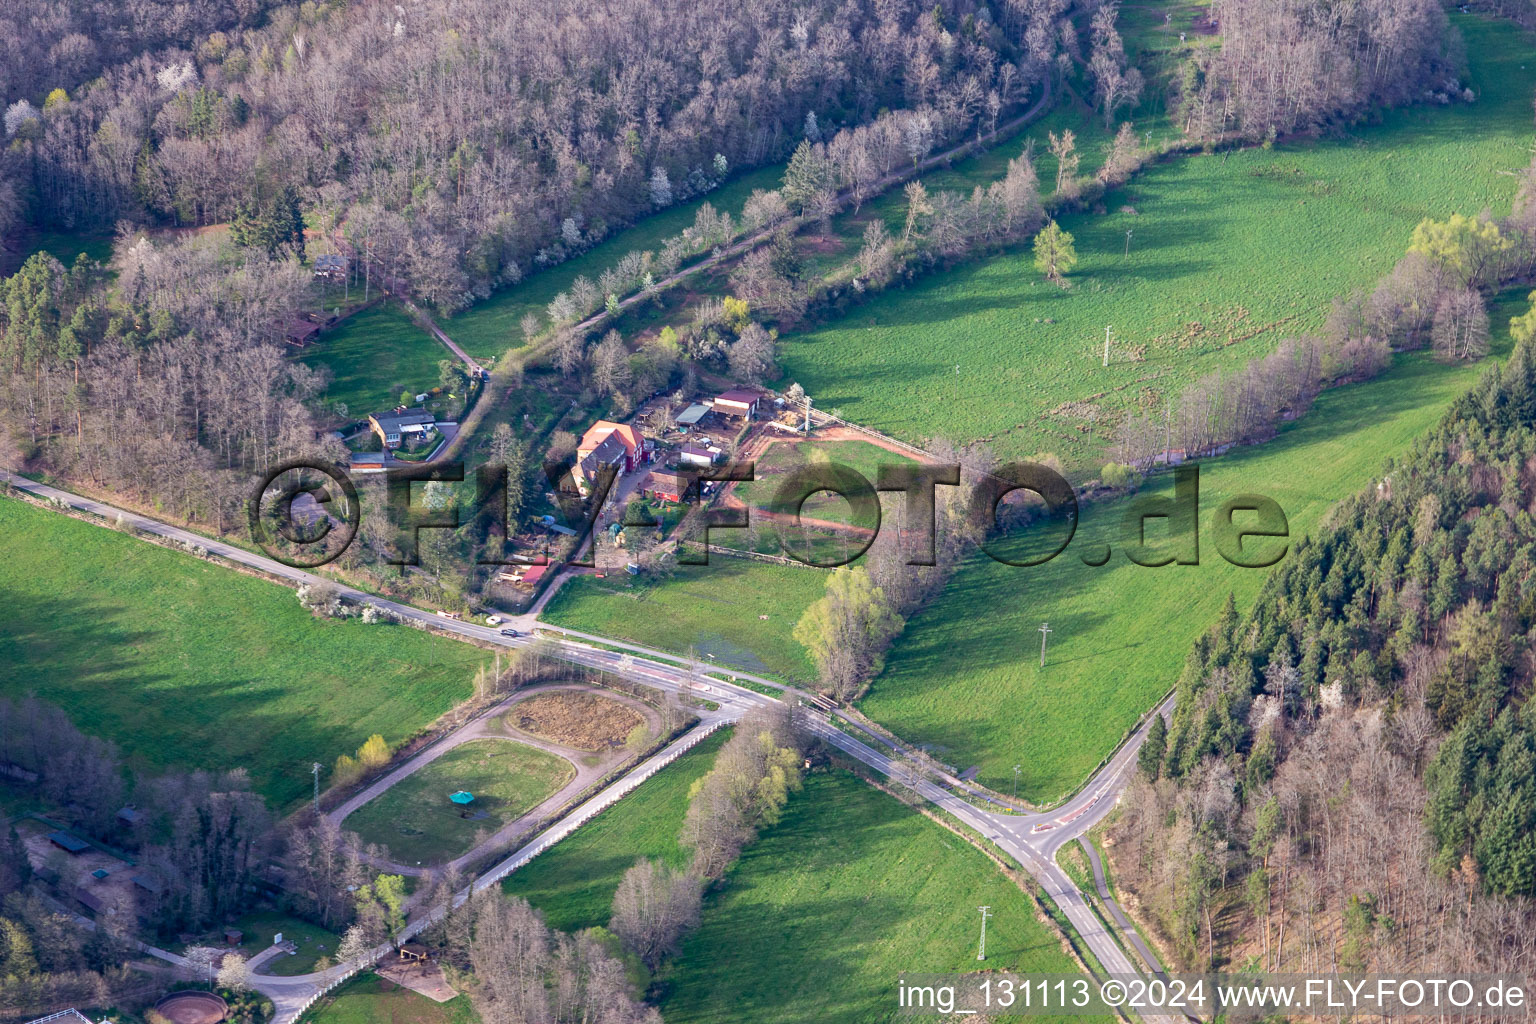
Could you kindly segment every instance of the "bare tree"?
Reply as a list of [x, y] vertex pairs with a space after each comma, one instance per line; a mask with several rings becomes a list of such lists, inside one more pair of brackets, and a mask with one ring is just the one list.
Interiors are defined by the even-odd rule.
[[614, 896], [609, 929], [653, 971], [665, 957], [675, 954], [683, 935], [698, 925], [702, 901], [702, 882], [693, 874], [675, 870], [660, 861], [643, 859], [636, 862], [624, 875]]

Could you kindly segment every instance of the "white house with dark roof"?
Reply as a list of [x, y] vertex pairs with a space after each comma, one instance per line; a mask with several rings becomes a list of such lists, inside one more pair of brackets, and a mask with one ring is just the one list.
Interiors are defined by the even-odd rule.
[[398, 448], [404, 439], [414, 434], [426, 435], [435, 429], [436, 423], [434, 415], [425, 409], [398, 409], [392, 412], [383, 414], [370, 414], [369, 419], [370, 429], [378, 436], [387, 448]]

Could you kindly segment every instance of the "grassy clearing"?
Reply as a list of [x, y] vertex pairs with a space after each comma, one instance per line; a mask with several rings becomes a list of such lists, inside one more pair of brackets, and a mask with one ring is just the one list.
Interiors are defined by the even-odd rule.
[[[1403, 253], [1413, 226], [1423, 217], [1508, 209], [1517, 181], [1506, 172], [1525, 166], [1531, 135], [1529, 101], [1536, 79], [1528, 38], [1504, 22], [1455, 15], [1466, 37], [1476, 104], [1394, 111], [1349, 138], [1208, 156], [1179, 157], [1152, 168], [1106, 199], [1106, 213], [1064, 216], [1081, 260], [1067, 292], [1040, 281], [1024, 248], [878, 296], [819, 329], [787, 336], [780, 350], [787, 378], [803, 384], [819, 406], [914, 441], [939, 435], [966, 442], [989, 437], [1004, 457], [1052, 451], [1079, 468], [1097, 468], [1107, 439], [1104, 426], [1138, 403], [1159, 404], [1200, 375], [1264, 354], [1283, 336], [1319, 328], [1332, 297], [1372, 284]], [[1115, 330], [1114, 356], [1107, 370], [1100, 365], [1105, 325]], [[1066, 402], [1087, 403], [1068, 414], [1056, 411]]]
[[[1007, 790], [1013, 785], [1013, 764], [1023, 764], [1019, 795], [1049, 801], [1073, 790], [1147, 707], [1172, 686], [1190, 644], [1217, 615], [1229, 591], [1243, 608], [1253, 600], [1267, 572], [1229, 565], [1215, 550], [1210, 517], [1223, 501], [1241, 492], [1268, 494], [1285, 509], [1293, 539], [1315, 529], [1335, 502], [1368, 483], [1391, 454], [1402, 451], [1483, 371], [1481, 366], [1444, 367], [1419, 354], [1400, 358], [1392, 370], [1374, 381], [1324, 393], [1314, 410], [1267, 444], [1231, 453], [1201, 466], [1201, 563], [1152, 569], [1131, 564], [1121, 550], [1123, 501], [1088, 508], [1068, 549], [1046, 565], [1029, 568], [1004, 565], [980, 553], [960, 565], [940, 599], [912, 618], [861, 709], [897, 734], [936, 745], [937, 756], [961, 768], [980, 765], [980, 782]], [[1046, 667], [1039, 668], [1039, 626], [1048, 621], [1052, 628]], [[1082, 559], [1101, 557], [1107, 544], [1116, 551], [1104, 567], [1090, 568]], [[1171, 480], [1166, 476], [1148, 494], [1172, 494]], [[1507, 321], [1510, 304], [1495, 310], [1495, 321]], [[1155, 523], [1148, 536], [1163, 536]]]
[[55, 232], [37, 231], [26, 237], [24, 247], [17, 261], [18, 265], [37, 252], [47, 252], [67, 268], [71, 267], [78, 255], [84, 254], [88, 259], [105, 264], [111, 260], [113, 235], [110, 231]]
[[500, 290], [441, 326], [456, 342], [477, 359], [488, 359], [525, 342], [519, 321], [528, 313], [536, 314], [542, 327], [548, 324], [547, 306], [559, 292], [569, 289], [572, 281], [583, 274], [595, 283], [601, 273], [632, 251], [658, 251], [665, 239], [692, 225], [698, 209], [705, 201], [737, 218], [753, 188], [776, 189], [784, 167], [776, 165], [744, 174], [704, 196], [652, 215], [574, 258]]
[[[566, 581], [547, 607], [541, 619], [555, 625], [681, 652], [694, 646], [706, 662], [712, 654], [717, 665], [794, 680], [810, 680], [815, 672], [803, 649], [790, 635], [804, 608], [824, 594], [825, 576], [820, 570], [755, 563], [714, 554], [707, 566], [678, 566], [672, 577], [661, 579], [612, 574], [603, 579], [583, 575]], [[719, 543], [730, 544], [732, 531], [714, 531]]]
[[150, 770], [246, 768], [259, 790], [281, 809], [310, 793], [309, 764], [353, 751], [373, 732], [397, 745], [471, 694], [470, 679], [484, 656], [473, 647], [400, 626], [364, 625], [358, 620], [316, 620], [304, 611], [286, 588], [14, 500], [0, 500], [0, 592], [7, 608], [6, 628], [0, 631], [0, 693], [15, 698], [31, 693], [62, 706], [80, 729], [116, 742], [136, 766]]
[[446, 1003], [440, 1004], [369, 972], [347, 982], [301, 1018], [307, 1024], [461, 1024], [475, 1024], [479, 1019], [466, 995], [461, 995]]
[[975, 970], [979, 904], [993, 908], [987, 931], [987, 969], [1038, 972], [1076, 972], [1054, 931], [1037, 919], [1034, 904], [983, 855], [946, 830], [842, 771], [809, 776], [805, 791], [792, 799], [780, 824], [765, 831], [727, 878], [725, 888], [707, 898], [702, 926], [685, 940], [680, 956], [663, 968], [661, 1010], [669, 1024], [710, 1024], [748, 1020], [758, 1024], [810, 1021], [885, 1022], [895, 1017], [895, 980], [900, 972], [957, 972]]
[[630, 794], [549, 851], [509, 876], [503, 883], [503, 892], [523, 897], [541, 910], [552, 927], [569, 932], [608, 923], [613, 895], [624, 872], [640, 857], [660, 858], [680, 868], [688, 863], [687, 853], [678, 845], [677, 836], [687, 807], [689, 786], [711, 768], [716, 754], [730, 733], [728, 728], [704, 740]]
[[[270, 948], [276, 935], [281, 934], [285, 941], [294, 941], [299, 948], [294, 955], [280, 954], [262, 966], [262, 973], [284, 976], [292, 976], [311, 972], [321, 957], [334, 957], [341, 936], [319, 926], [277, 911], [260, 910], [246, 913], [230, 926], [242, 930], [242, 940], [236, 949], [248, 959]], [[188, 945], [202, 945], [225, 946], [222, 929], [200, 936], [194, 942], [171, 947], [176, 952], [183, 952]]]
[[[349, 816], [344, 825], [367, 842], [380, 843], [389, 849], [392, 859], [401, 864], [429, 864], [445, 862], [471, 849], [480, 833], [488, 835], [519, 818], [570, 781], [576, 773], [573, 764], [558, 756], [508, 739], [488, 738], [466, 742], [422, 767]], [[474, 803], [466, 808], [450, 802], [449, 795], [462, 789], [474, 794]]]
[[396, 305], [385, 303], [358, 313], [333, 330], [322, 334], [317, 342], [299, 358], [310, 366], [327, 370], [332, 376], [324, 395], [329, 403], [345, 403], [348, 417], [356, 419], [395, 407], [402, 392], [421, 393], [439, 384], [438, 362], [452, 355]]

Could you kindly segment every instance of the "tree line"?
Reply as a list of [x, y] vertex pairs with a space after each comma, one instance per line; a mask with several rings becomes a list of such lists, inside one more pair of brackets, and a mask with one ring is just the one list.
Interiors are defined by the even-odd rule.
[[294, 262], [214, 238], [199, 238], [157, 247], [131, 231], [119, 238], [113, 263], [117, 279], [82, 258], [68, 269], [46, 253], [33, 254], [16, 274], [0, 282], [0, 420], [6, 424], [25, 458], [58, 473], [166, 508], [175, 515], [224, 530], [238, 521], [251, 473], [264, 471], [278, 455], [341, 457], [340, 445], [320, 439], [308, 404], [322, 391], [323, 379], [305, 365], [285, 359], [279, 340], [290, 315], [308, 296], [309, 275]]
[[1321, 335], [1283, 339], [1275, 351], [1231, 371], [1216, 371], [1202, 378], [1162, 408], [1146, 409], [1120, 424], [1109, 454], [1118, 466], [1143, 471], [1176, 455], [1191, 459], [1272, 437], [1281, 424], [1305, 413], [1323, 388], [1373, 377], [1390, 366], [1392, 353], [1430, 347], [1437, 358], [1449, 362], [1478, 360], [1489, 352], [1490, 325], [1485, 296], [1510, 282], [1527, 279], [1536, 267], [1536, 163], [1525, 169], [1510, 216], [1454, 214], [1442, 222], [1427, 217], [1413, 231], [1406, 255], [1371, 289], [1334, 299]]

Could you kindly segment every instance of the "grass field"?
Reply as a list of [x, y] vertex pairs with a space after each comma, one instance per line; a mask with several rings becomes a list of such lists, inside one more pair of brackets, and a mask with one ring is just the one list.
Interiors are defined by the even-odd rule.
[[[576, 772], [571, 763], [553, 754], [508, 739], [486, 738], [462, 744], [416, 771], [344, 819], [346, 828], [357, 833], [364, 841], [384, 844], [397, 864], [433, 864], [448, 861], [472, 849], [477, 833], [492, 833], [526, 813], [571, 780]], [[473, 793], [474, 803], [467, 809], [448, 801], [449, 794], [462, 790]]]
[[466, 995], [461, 995], [446, 1003], [440, 1004], [369, 972], [347, 982], [300, 1018], [307, 1024], [477, 1024], [479, 1019]]
[[329, 371], [332, 379], [324, 394], [328, 403], [343, 402], [351, 419], [363, 419], [370, 413], [393, 409], [403, 391], [421, 393], [439, 384], [438, 362], [452, 355], [434, 338], [414, 323], [400, 307], [387, 303], [360, 312], [331, 331], [326, 332], [300, 357], [306, 364]]
[[110, 231], [56, 232], [36, 231], [25, 238], [23, 250], [18, 263], [23, 262], [33, 254], [46, 251], [67, 268], [71, 267], [78, 255], [84, 254], [90, 259], [105, 264], [111, 260], [113, 235]]
[[[1009, 791], [1013, 783], [1013, 764], [1023, 764], [1019, 794], [1033, 800], [1051, 800], [1075, 788], [1137, 718], [1171, 687], [1193, 640], [1216, 618], [1229, 591], [1245, 609], [1266, 578], [1267, 570], [1235, 568], [1216, 553], [1210, 517], [1223, 501], [1239, 493], [1264, 493], [1278, 502], [1288, 517], [1292, 538], [1314, 530], [1329, 508], [1381, 472], [1385, 458], [1408, 447], [1483, 370], [1481, 366], [1444, 367], [1419, 354], [1401, 358], [1390, 372], [1373, 381], [1324, 393], [1311, 413], [1286, 427], [1276, 440], [1203, 463], [1200, 482], [1201, 564], [1153, 569], [1131, 564], [1120, 549], [1125, 501], [1090, 507], [1083, 513], [1077, 535], [1060, 557], [1040, 567], [1013, 567], [979, 554], [960, 564], [943, 594], [910, 622], [888, 658], [886, 670], [859, 705], [866, 714], [908, 739], [935, 744], [937, 757], [961, 768], [980, 764], [980, 782]], [[1039, 668], [1040, 625], [1052, 626], [1046, 668]], [[1082, 559], [1099, 560], [1106, 545], [1117, 551], [1105, 566], [1092, 569]], [[1171, 479], [1165, 475], [1147, 494], [1172, 494]], [[1510, 304], [1496, 311], [1495, 322], [1507, 322]]]
[[[603, 579], [581, 575], [565, 582], [540, 617], [555, 625], [650, 645], [680, 653], [694, 646], [706, 662], [712, 654], [717, 665], [794, 680], [811, 680], [814, 670], [803, 649], [790, 635], [805, 607], [822, 596], [826, 586], [823, 571], [748, 562], [715, 553], [707, 566], [678, 566], [671, 577], [663, 579], [612, 574]], [[712, 531], [712, 544], [744, 543], [745, 531]]]
[[568, 932], [608, 924], [614, 891], [624, 873], [639, 857], [660, 858], [678, 867], [686, 866], [689, 857], [676, 840], [687, 807], [689, 786], [712, 767], [715, 755], [730, 733], [728, 728], [706, 739], [545, 854], [507, 877], [502, 886], [504, 892], [525, 898], [542, 911], [551, 927]]
[[[668, 1022], [884, 1021], [890, 1017], [898, 971], [960, 971], [975, 965], [977, 905], [990, 904], [995, 914], [988, 926], [988, 967], [1038, 971], [1073, 971], [1054, 934], [1036, 920], [1031, 902], [984, 857], [951, 834], [841, 770], [810, 775], [804, 791], [791, 798], [782, 823], [763, 832], [719, 890], [707, 896], [702, 927], [687, 939], [680, 955], [660, 973], [662, 1014]], [[681, 867], [688, 857], [675, 841], [686, 811], [688, 787], [709, 768], [724, 736], [706, 741], [568, 839], [508, 878], [503, 891], [529, 899], [554, 927], [568, 931], [607, 923], [614, 891], [624, 871], [640, 857], [659, 857]]]
[[[1201, 375], [1264, 354], [1283, 336], [1319, 328], [1331, 298], [1374, 283], [1403, 254], [1413, 227], [1422, 217], [1508, 209], [1531, 139], [1530, 97], [1536, 80], [1529, 39], [1505, 22], [1453, 15], [1466, 37], [1476, 103], [1401, 109], [1343, 139], [1172, 159], [1149, 169], [1107, 200], [1107, 213], [1063, 216], [1081, 259], [1066, 292], [1040, 280], [1024, 248], [875, 297], [819, 329], [786, 336], [780, 350], [786, 379], [800, 382], [822, 407], [914, 441], [940, 436], [963, 442], [989, 438], [1004, 457], [1053, 451], [1078, 468], [1097, 468], [1108, 440], [1103, 425], [1137, 402], [1158, 404]], [[1114, 328], [1114, 357], [1108, 369], [1100, 366], [1105, 325]], [[1066, 402], [1086, 402], [1098, 420], [1058, 412]]]
[[759, 1024], [788, 1024], [806, 1021], [881, 1022], [896, 1018], [895, 980], [900, 972], [959, 972], [976, 970], [977, 906], [993, 908], [987, 928], [987, 970], [1076, 973], [1055, 932], [1037, 919], [1033, 903], [983, 855], [946, 830], [842, 771], [809, 776], [804, 792], [792, 798], [780, 824], [765, 831], [727, 878], [725, 889], [708, 897], [701, 928], [686, 938], [680, 955], [662, 970], [660, 1008], [668, 1024], [718, 1024], [746, 1020]]
[[[880, 466], [911, 464], [914, 460], [867, 442], [806, 440], [774, 443], [756, 462], [754, 481], [738, 483], [734, 494], [753, 508], [775, 509], [774, 496], [785, 475], [808, 465], [823, 462], [852, 469], [874, 485], [877, 481]], [[848, 509], [845, 499], [824, 492], [807, 500], [803, 515], [819, 516], [832, 509]]]
[[316, 620], [301, 608], [289, 589], [14, 500], [0, 500], [0, 593], [9, 612], [0, 637], [0, 693], [15, 698], [31, 693], [62, 706], [81, 730], [116, 742], [137, 767], [153, 770], [246, 768], [259, 790], [281, 809], [310, 794], [309, 763], [330, 763], [377, 732], [393, 744], [407, 739], [471, 693], [470, 681], [483, 656], [473, 647], [404, 627], [362, 624], [360, 620]]

